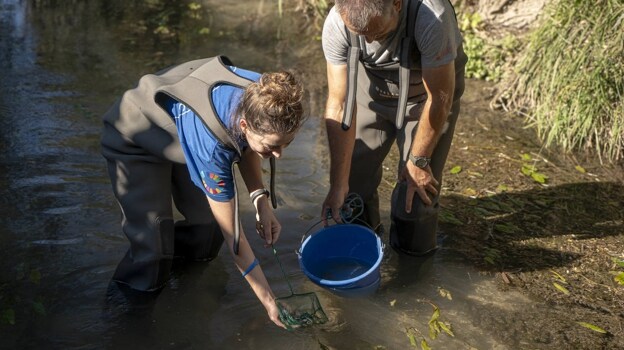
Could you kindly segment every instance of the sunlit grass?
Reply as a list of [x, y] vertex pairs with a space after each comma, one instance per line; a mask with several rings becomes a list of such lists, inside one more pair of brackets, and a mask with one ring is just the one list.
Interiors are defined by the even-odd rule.
[[558, 144], [565, 150], [592, 149], [603, 159], [615, 160], [624, 158], [624, 106], [622, 99], [624, 92], [624, 5], [621, 0], [599, 0], [595, 1], [562, 1], [553, 3], [547, 8], [541, 25], [530, 37], [527, 48], [523, 51], [515, 67], [514, 79], [503, 97], [504, 103], [511, 109], [525, 111], [529, 125], [534, 126], [546, 145]]

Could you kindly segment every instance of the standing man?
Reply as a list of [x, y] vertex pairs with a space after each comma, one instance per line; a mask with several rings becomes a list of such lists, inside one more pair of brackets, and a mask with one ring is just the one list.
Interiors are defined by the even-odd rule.
[[467, 58], [462, 48], [462, 40], [452, 4], [447, 0], [336, 0], [324, 24], [322, 39], [323, 50], [327, 61], [328, 95], [325, 115], [331, 158], [329, 192], [322, 206], [322, 218], [329, 210], [334, 220], [341, 222], [339, 212], [348, 193], [355, 192], [363, 198], [365, 208], [361, 218], [379, 234], [383, 232], [379, 211], [378, 187], [382, 177], [382, 163], [396, 140], [400, 154], [397, 185], [392, 193], [390, 243], [396, 250], [413, 255], [426, 254], [436, 248], [436, 231], [442, 175], [460, 108], [460, 98], [464, 89], [464, 69]]

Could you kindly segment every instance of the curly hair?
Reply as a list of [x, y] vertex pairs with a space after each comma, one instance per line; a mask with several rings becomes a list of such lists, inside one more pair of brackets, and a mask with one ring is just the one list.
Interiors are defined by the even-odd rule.
[[231, 118], [235, 122], [234, 129], [236, 134], [240, 136], [240, 129], [237, 122], [240, 118], [244, 118], [252, 131], [260, 135], [271, 134], [291, 134], [296, 132], [303, 124], [307, 118], [304, 114], [303, 102], [304, 90], [302, 85], [291, 72], [264, 73], [258, 81], [247, 86], [236, 111], [237, 118]]

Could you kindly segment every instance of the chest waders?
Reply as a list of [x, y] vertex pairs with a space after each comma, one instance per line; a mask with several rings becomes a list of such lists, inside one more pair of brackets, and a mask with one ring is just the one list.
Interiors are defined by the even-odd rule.
[[[232, 138], [226, 127], [217, 115], [212, 101], [211, 92], [216, 85], [225, 84], [236, 86], [243, 89], [250, 84], [250, 80], [240, 77], [222, 65], [221, 59], [228, 59], [222, 56], [218, 58], [222, 69], [218, 69], [208, 64], [196, 69], [188, 78], [173, 85], [163, 87], [156, 92], [156, 100], [161, 92], [190, 107], [196, 115], [200, 117], [203, 123], [222, 145], [235, 151], [237, 156], [231, 166], [232, 178], [234, 182], [235, 196], [234, 195], [235, 207], [234, 223], [235, 233], [233, 251], [238, 255], [240, 238], [239, 200], [234, 166], [239, 163], [242, 155], [237, 143]], [[274, 186], [275, 158], [270, 156], [270, 167], [271, 171], [270, 184], [270, 197], [273, 208], [277, 208]]]
[[[165, 94], [184, 98], [178, 98], [195, 111], [209, 112], [210, 118], [197, 113], [206, 124], [208, 119], [216, 117], [209, 99], [211, 95], [208, 85], [212, 86], [218, 81], [228, 84], [231, 79], [238, 86], [246, 86], [249, 82], [231, 72], [224, 64], [232, 65], [226, 57], [215, 57], [187, 62], [156, 73], [143, 76], [136, 87], [125, 92], [103, 117], [102, 154], [106, 158], [113, 191], [119, 203], [122, 214], [122, 228], [130, 243], [130, 248], [118, 265], [113, 277], [114, 281], [125, 284], [136, 290], [151, 291], [161, 289], [168, 281], [174, 256], [197, 261], [208, 261], [217, 256], [223, 241], [223, 235], [214, 217], [204, 192], [192, 182], [178, 137], [176, 125], [172, 117], [159, 105], [159, 99]], [[215, 127], [213, 122], [213, 128], [219, 142], [227, 142], [229, 134], [223, 134], [224, 129]], [[184, 217], [183, 221], [173, 222], [172, 199], [176, 207]], [[235, 243], [239, 241], [236, 231]], [[274, 171], [272, 163], [272, 183]]]
[[[408, 3], [406, 12], [407, 18], [406, 33], [401, 39], [400, 62], [387, 64], [378, 68], [395, 70], [398, 69], [399, 73], [399, 93], [396, 111], [396, 129], [402, 129], [406, 113], [410, 84], [410, 74], [413, 66], [420, 66], [419, 62], [415, 65], [412, 64], [412, 58], [418, 57], [418, 54], [412, 55], [414, 48], [417, 52], [417, 48], [414, 44], [414, 34], [413, 30], [421, 3], [421, 0], [417, 0], [415, 5], [409, 0], [404, 0]], [[342, 124], [342, 129], [347, 130], [350, 128], [356, 100], [358, 69], [361, 54], [359, 36], [353, 33], [347, 29], [350, 42], [347, 57], [347, 92]], [[377, 67], [365, 64], [366, 69], [376, 69]], [[420, 68], [413, 68], [420, 70]]]
[[[405, 31], [400, 41], [399, 62], [392, 62], [384, 64], [373, 64], [361, 61], [363, 40], [347, 30], [350, 42], [347, 60], [347, 91], [342, 126], [345, 130], [350, 128], [356, 100], [358, 104], [357, 136], [352, 161], [351, 173], [349, 181], [350, 191], [360, 194], [364, 201], [364, 220], [379, 233], [381, 223], [377, 190], [382, 178], [382, 164], [395, 139], [402, 157], [396, 172], [401, 171], [411, 147], [418, 119], [427, 95], [422, 82], [420, 54], [414, 38], [414, 30], [421, 4], [420, 0], [404, 0], [406, 21]], [[433, 200], [433, 206], [425, 206], [416, 194], [414, 199], [411, 213], [405, 213], [406, 182], [395, 185], [391, 199], [391, 215], [390, 244], [394, 249], [412, 255], [422, 255], [436, 249], [436, 235], [439, 206], [437, 196]], [[459, 112], [459, 99], [461, 92], [456, 95], [457, 100], [453, 108], [453, 115], [448, 117], [449, 126], [438, 142], [432, 156], [431, 168], [435, 177], [440, 181], [444, 164], [449, 150], [456, 118]], [[359, 63], [363, 66], [365, 74], [358, 72]]]

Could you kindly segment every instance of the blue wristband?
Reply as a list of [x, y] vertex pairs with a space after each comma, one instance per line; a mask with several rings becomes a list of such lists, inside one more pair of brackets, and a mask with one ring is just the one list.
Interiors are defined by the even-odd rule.
[[242, 274], [243, 278], [244, 277], [252, 271], [259, 263], [258, 259], [256, 257], [254, 260], [249, 266]]

